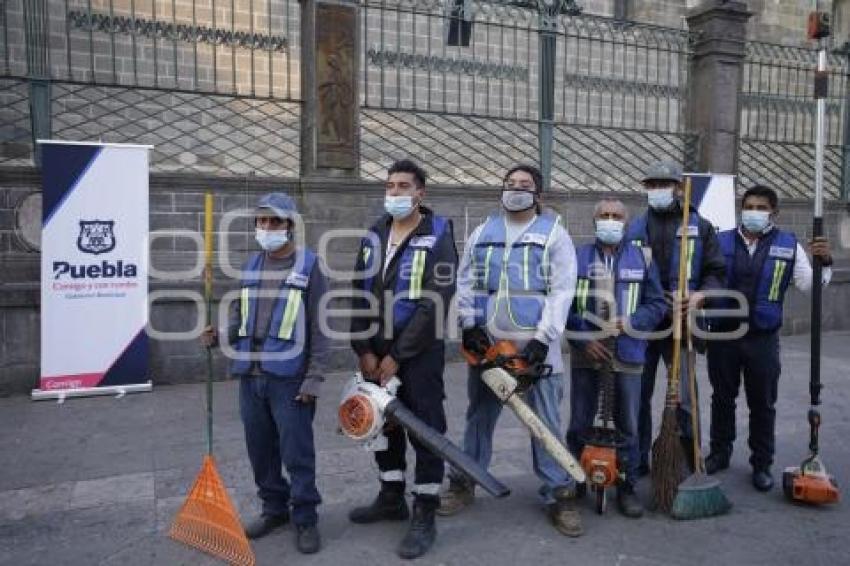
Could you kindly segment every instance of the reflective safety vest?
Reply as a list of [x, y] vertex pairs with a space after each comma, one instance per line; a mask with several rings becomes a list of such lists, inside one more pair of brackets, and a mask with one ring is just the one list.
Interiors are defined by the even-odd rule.
[[792, 280], [797, 248], [797, 240], [794, 234], [775, 229], [766, 237], [770, 240], [762, 245], [769, 246], [766, 253], [757, 251], [751, 265], [755, 280], [752, 288], [745, 288], [741, 281], [744, 270], [749, 269], [750, 265], [741, 261], [744, 257], [749, 260], [748, 250], [744, 249], [740, 258], [736, 248], [742, 245], [738, 243], [739, 237], [737, 229], [720, 232], [718, 236], [721, 251], [726, 260], [726, 288], [740, 291], [746, 295], [749, 302], [749, 322], [760, 330], [769, 331], [780, 328], [783, 318], [783, 305], [785, 293]]
[[550, 270], [548, 259], [548, 248], [555, 229], [561, 222], [561, 216], [546, 212], [537, 216], [531, 224], [510, 247], [506, 247], [506, 218], [500, 214], [492, 215], [486, 221], [473, 248], [472, 268], [475, 295], [474, 300], [476, 325], [484, 326], [493, 320], [502, 304], [506, 305], [510, 319], [517, 329], [534, 330], [541, 319], [545, 299], [549, 292]]
[[[640, 247], [629, 242], [624, 242], [614, 260], [613, 266], [614, 286], [614, 296], [617, 317], [626, 318], [634, 314], [639, 305], [644, 283], [649, 276], [647, 263]], [[594, 280], [591, 265], [598, 264], [595, 244], [587, 244], [577, 249], [577, 283], [575, 299], [576, 310], [582, 318], [581, 326], [570, 330], [585, 331], [599, 330], [591, 322], [583, 318], [586, 312], [596, 313], [596, 297], [593, 292], [594, 288]], [[631, 364], [644, 364], [647, 341], [634, 338], [623, 332], [617, 336], [615, 342], [616, 350], [615, 354], [620, 361]]]
[[[696, 212], [690, 211], [687, 237], [688, 241], [687, 258], [687, 279], [688, 289], [692, 291], [697, 289], [701, 280], [702, 248], [703, 244], [699, 232], [699, 216]], [[647, 215], [646, 213], [632, 219], [627, 228], [625, 240], [630, 241], [638, 246], [650, 246], [647, 227]], [[681, 226], [676, 231], [676, 236], [672, 248], [670, 263], [668, 289], [672, 291], [678, 289], [678, 282], [680, 247]]]
[[[308, 342], [307, 338], [306, 297], [311, 273], [316, 261], [316, 255], [308, 249], [298, 249], [294, 267], [281, 284], [279, 295], [275, 301], [269, 326], [260, 348], [252, 348], [255, 332], [258, 299], [257, 294], [261, 284], [259, 275], [263, 268], [265, 255], [261, 252], [253, 255], [246, 264], [241, 284], [240, 309], [240, 324], [234, 349], [242, 355], [254, 351], [268, 354], [257, 361], [263, 371], [276, 376], [288, 378], [301, 377], [306, 365]], [[239, 359], [244, 356], [239, 356], [232, 362], [231, 371], [232, 375], [243, 375], [251, 372], [252, 359]]]
[[[401, 256], [396, 263], [397, 274], [394, 292], [395, 296], [393, 304], [393, 328], [397, 331], [401, 330], [410, 320], [422, 296], [422, 286], [427, 259], [437, 243], [446, 233], [449, 221], [441, 216], [431, 214], [431, 235], [415, 235], [410, 238]], [[382, 268], [382, 254], [374, 249], [379, 238], [363, 238], [361, 246], [362, 259], [366, 276], [364, 280], [364, 290], [371, 291], [374, 283], [374, 274]]]

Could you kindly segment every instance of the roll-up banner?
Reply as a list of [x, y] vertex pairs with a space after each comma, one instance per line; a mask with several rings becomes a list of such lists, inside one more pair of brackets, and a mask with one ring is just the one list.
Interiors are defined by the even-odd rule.
[[718, 231], [734, 229], [737, 225], [735, 213], [735, 191], [734, 186], [735, 176], [730, 174], [717, 174], [687, 173], [686, 175], [692, 179], [692, 201], [695, 205], [699, 214], [711, 222]]
[[40, 388], [33, 391], [33, 399], [148, 391], [151, 387], [148, 363], [148, 339], [146, 333], [148, 317], [149, 150], [149, 146], [40, 140], [42, 156], [43, 188], [41, 275], [41, 365]]

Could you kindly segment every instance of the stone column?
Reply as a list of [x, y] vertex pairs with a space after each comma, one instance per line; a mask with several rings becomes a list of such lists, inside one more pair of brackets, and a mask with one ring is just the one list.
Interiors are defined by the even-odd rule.
[[746, 50], [747, 22], [751, 15], [744, 2], [716, 0], [707, 0], [688, 13], [687, 20], [690, 31], [697, 34], [689, 70], [689, 96], [687, 106], [687, 123], [689, 131], [694, 132], [699, 136], [696, 160], [696, 171], [719, 173], [735, 173], [737, 166], [737, 154], [740, 118], [740, 94]]
[[354, 0], [327, 1], [323, 0], [301, 0], [301, 83], [303, 100], [301, 119], [301, 175], [305, 177], [359, 177], [359, 40], [359, 4]]
[[24, 5], [24, 12], [27, 64], [29, 83], [30, 109], [30, 115], [33, 149], [33, 153], [35, 164], [40, 166], [41, 160], [41, 152], [35, 140], [51, 138], [50, 93], [50, 72], [48, 54], [49, 47], [48, 38], [47, 0], [28, 0]]

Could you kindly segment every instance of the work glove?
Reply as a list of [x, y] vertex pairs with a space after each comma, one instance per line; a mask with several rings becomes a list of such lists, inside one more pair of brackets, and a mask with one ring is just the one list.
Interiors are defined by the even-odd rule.
[[543, 364], [545, 362], [549, 349], [548, 345], [536, 339], [530, 340], [522, 352], [523, 356], [531, 366], [535, 366], [539, 364]]
[[462, 342], [464, 349], [474, 354], [484, 356], [491, 343], [489, 338], [483, 328], [477, 326], [462, 330]]

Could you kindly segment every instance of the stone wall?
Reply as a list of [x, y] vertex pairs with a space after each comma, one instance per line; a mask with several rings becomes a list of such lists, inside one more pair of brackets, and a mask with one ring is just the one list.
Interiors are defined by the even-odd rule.
[[[306, 225], [306, 240], [314, 247], [323, 233], [332, 228], [364, 228], [380, 213], [383, 192], [379, 183], [301, 182], [290, 180], [223, 179], [159, 175], [151, 176], [150, 230], [202, 230], [202, 192], [208, 188], [214, 190], [216, 220], [231, 209], [251, 208], [259, 195], [270, 190], [286, 190], [296, 196]], [[14, 231], [16, 205], [27, 194], [40, 189], [38, 175], [4, 172], [0, 176], [0, 394], [24, 393], [36, 386], [39, 373], [39, 254], [25, 250]], [[836, 245], [837, 268], [833, 284], [825, 290], [824, 329], [850, 328], [850, 221], [847, 211], [830, 204], [826, 214], [827, 233]], [[453, 218], [458, 246], [462, 247], [466, 236], [496, 204], [499, 195], [495, 187], [439, 186], [430, 188], [427, 201], [435, 210]], [[205, 368], [203, 354], [194, 341], [152, 341], [151, 376], [155, 384], [176, 383], [205, 379]], [[577, 191], [550, 195], [547, 202], [564, 216], [566, 226], [578, 245], [592, 238], [592, 207], [601, 194]], [[192, 240], [172, 235], [155, 239], [151, 251], [151, 265], [162, 271], [185, 269], [195, 264], [196, 254]], [[197, 317], [194, 305], [184, 299], [166, 299], [156, 302], [151, 309], [151, 326], [161, 331], [175, 332], [192, 328]], [[781, 224], [803, 236], [811, 232], [810, 202], [788, 200], [782, 203]], [[811, 327], [807, 299], [791, 290], [783, 332], [805, 332]], [[247, 222], [235, 222], [227, 239], [231, 252], [227, 257], [235, 266], [255, 246]], [[350, 267], [358, 240], [334, 240], [325, 258], [330, 267], [341, 269]], [[201, 291], [200, 280], [170, 281], [151, 279], [151, 290], [188, 289]], [[336, 344], [330, 362], [336, 368], [350, 367], [354, 360], [345, 344]], [[235, 287], [235, 282], [224, 277], [218, 269], [215, 288], [217, 298]], [[645, 206], [643, 196], [638, 193], [620, 195], [634, 212]], [[224, 377], [225, 359], [216, 356], [217, 375]], [[334, 281], [335, 287], [344, 287], [348, 281]]]

